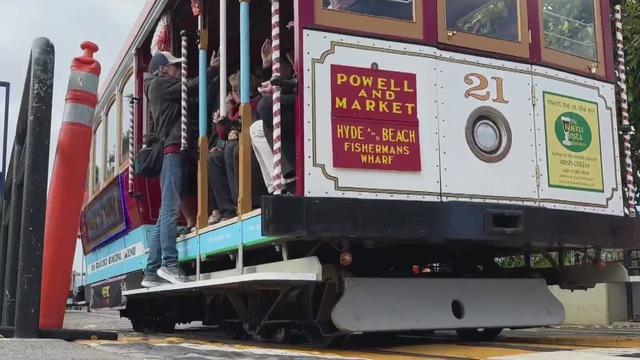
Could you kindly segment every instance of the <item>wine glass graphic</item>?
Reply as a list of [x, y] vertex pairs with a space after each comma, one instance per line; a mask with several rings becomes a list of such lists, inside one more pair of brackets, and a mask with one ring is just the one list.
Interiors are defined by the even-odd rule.
[[569, 140], [569, 135], [571, 127], [571, 120], [569, 117], [563, 116], [562, 115], [561, 120], [563, 124], [563, 128], [565, 136], [564, 141], [563, 139], [562, 144], [566, 146], [570, 146], [574, 144]]

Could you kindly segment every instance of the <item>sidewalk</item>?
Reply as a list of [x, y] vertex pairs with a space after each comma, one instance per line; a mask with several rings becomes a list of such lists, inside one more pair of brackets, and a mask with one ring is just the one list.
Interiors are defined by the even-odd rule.
[[58, 360], [120, 360], [127, 357], [103, 351], [84, 345], [68, 342], [61, 340], [39, 339], [8, 339], [0, 338], [0, 358], [4, 359], [19, 360], [30, 360], [35, 359]]

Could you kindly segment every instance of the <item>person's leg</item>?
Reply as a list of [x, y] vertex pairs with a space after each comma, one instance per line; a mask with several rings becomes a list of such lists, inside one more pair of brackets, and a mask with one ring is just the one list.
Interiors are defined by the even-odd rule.
[[194, 206], [193, 196], [189, 195], [190, 196], [184, 196], [182, 197], [180, 209], [186, 220], [186, 228], [190, 231], [191, 228], [195, 227], [196, 223], [197, 211], [197, 207]]
[[269, 193], [273, 193], [274, 189], [273, 180], [273, 153], [264, 135], [262, 120], [258, 120], [251, 125], [250, 129], [250, 133], [252, 141], [252, 146], [257, 160], [259, 164], [261, 173], [266, 187]]
[[238, 164], [239, 160], [238, 153], [239, 155], [239, 141], [229, 141], [225, 149], [225, 161], [232, 202], [237, 205], [238, 196], [239, 178], [239, 172], [238, 174], [239, 166]]
[[231, 197], [224, 156], [224, 150], [212, 152], [210, 156], [211, 185], [221, 214], [223, 219], [228, 219], [236, 216], [235, 205]]
[[281, 120], [282, 158], [282, 173], [284, 178], [289, 181], [295, 178], [295, 162], [296, 158], [295, 139], [295, 95], [282, 95], [281, 100], [282, 122]]
[[159, 276], [173, 283], [178, 283], [185, 280], [180, 275], [178, 264], [178, 252], [176, 247], [177, 229], [177, 223], [180, 213], [180, 206], [181, 200], [180, 195], [182, 187], [182, 178], [181, 159], [180, 154], [166, 154], [163, 159], [163, 164], [160, 179], [161, 192], [160, 223], [159, 231], [160, 235], [160, 244], [162, 251], [162, 265], [158, 272]]
[[182, 187], [181, 196], [182, 200], [180, 209], [186, 220], [186, 231], [181, 232], [180, 234], [189, 233], [196, 224], [197, 212], [197, 162], [195, 157], [190, 153], [185, 152], [181, 153], [182, 159], [181, 163], [182, 169]]
[[161, 267], [162, 259], [162, 255], [160, 243], [160, 232], [161, 220], [160, 216], [151, 231], [151, 235], [148, 242], [149, 249], [149, 253], [146, 267], [141, 285], [143, 287], [150, 287], [162, 285], [164, 283], [161, 278], [158, 277], [157, 270]]
[[208, 212], [210, 215], [208, 223], [212, 225], [219, 222], [221, 219], [220, 209], [215, 196], [214, 191], [214, 177], [213, 170], [214, 152], [209, 151], [207, 158], [208, 185]]
[[257, 105], [257, 110], [259, 117], [262, 121], [263, 125], [263, 131], [265, 138], [269, 145], [272, 150], [273, 146], [273, 111], [272, 96], [263, 96]]

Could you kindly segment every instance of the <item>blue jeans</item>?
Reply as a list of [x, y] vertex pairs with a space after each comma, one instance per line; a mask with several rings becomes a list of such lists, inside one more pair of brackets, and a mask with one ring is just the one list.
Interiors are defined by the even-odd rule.
[[162, 266], [177, 264], [178, 260], [178, 252], [176, 247], [177, 231], [177, 223], [180, 213], [182, 181], [181, 160], [181, 154], [164, 154], [162, 169], [160, 175], [161, 203], [157, 222], [152, 231], [149, 246], [149, 256], [145, 273], [150, 274], [155, 274], [158, 269]]

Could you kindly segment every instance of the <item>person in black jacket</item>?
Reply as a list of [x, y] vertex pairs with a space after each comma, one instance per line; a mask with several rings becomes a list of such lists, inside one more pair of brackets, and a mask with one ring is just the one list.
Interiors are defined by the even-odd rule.
[[[181, 273], [178, 264], [178, 252], [176, 247], [177, 229], [177, 223], [180, 213], [181, 195], [183, 188], [183, 174], [181, 148], [181, 109], [182, 89], [180, 64], [183, 60], [174, 56], [168, 52], [158, 52], [151, 58], [148, 71], [152, 74], [144, 79], [144, 92], [149, 102], [150, 109], [154, 124], [154, 134], [164, 140], [163, 163], [160, 176], [161, 202], [157, 223], [152, 232], [149, 245], [149, 255], [142, 283], [142, 287], [150, 287], [163, 284], [162, 279], [177, 284], [187, 280]], [[207, 74], [207, 82], [213, 81], [216, 74], [215, 68], [220, 60], [213, 54]], [[189, 93], [195, 93], [198, 87], [199, 79], [195, 78], [188, 81]]]

